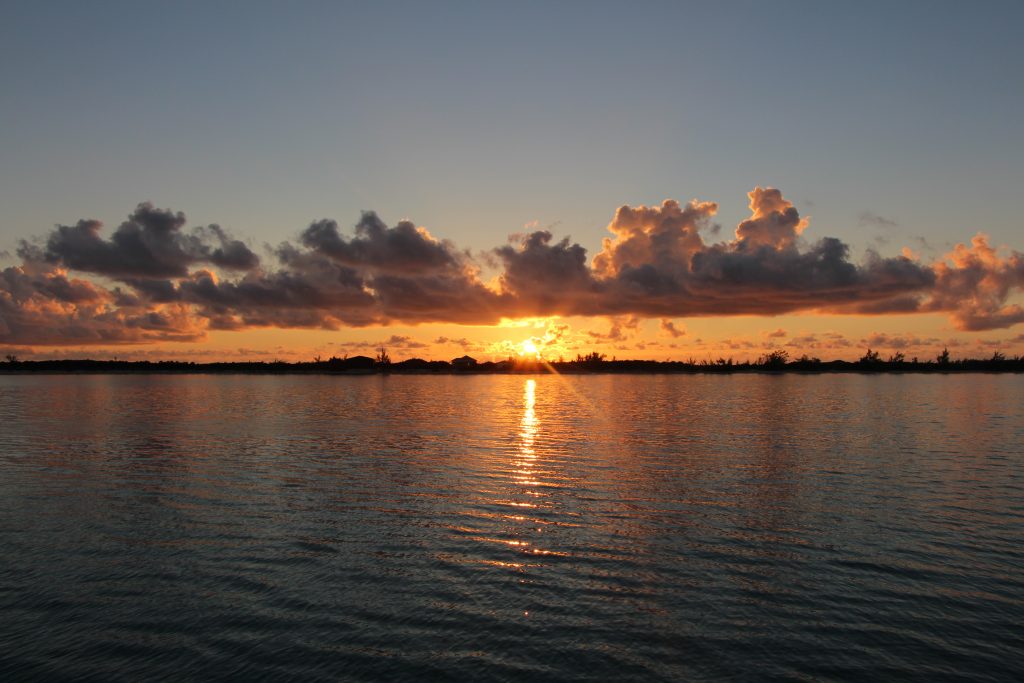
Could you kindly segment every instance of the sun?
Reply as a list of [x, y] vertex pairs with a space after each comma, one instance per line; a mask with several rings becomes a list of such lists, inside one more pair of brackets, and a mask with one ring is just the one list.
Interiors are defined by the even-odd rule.
[[536, 345], [531, 339], [526, 339], [520, 345], [519, 355], [524, 356], [539, 356], [539, 350]]

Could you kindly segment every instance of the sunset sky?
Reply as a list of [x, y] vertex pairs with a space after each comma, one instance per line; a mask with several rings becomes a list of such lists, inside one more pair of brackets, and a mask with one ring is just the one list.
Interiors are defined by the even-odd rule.
[[383, 344], [393, 357], [497, 359], [520, 352], [528, 339], [551, 359], [595, 351], [622, 358], [755, 358], [773, 347], [827, 359], [860, 357], [866, 349], [931, 358], [946, 345], [955, 357], [1024, 353], [1024, 240], [1020, 209], [1024, 178], [1022, 3], [532, 3], [484, 7], [476, 3], [96, 3], [4, 2], [0, 35], [0, 352], [26, 358], [60, 357], [295, 360], [368, 353]]

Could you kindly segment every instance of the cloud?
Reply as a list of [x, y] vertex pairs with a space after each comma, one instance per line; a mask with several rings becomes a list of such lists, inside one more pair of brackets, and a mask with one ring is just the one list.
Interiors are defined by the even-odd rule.
[[451, 338], [444, 336], [440, 336], [433, 340], [433, 343], [437, 345], [453, 345], [462, 347], [464, 349], [476, 348], [477, 344], [464, 337], [458, 338]]
[[636, 315], [646, 317], [670, 317], [752, 314], [769, 315], [850, 305], [868, 305], [928, 289], [936, 279], [931, 268], [902, 256], [886, 259], [871, 251], [859, 265], [849, 261], [849, 247], [837, 239], [827, 237], [806, 245], [801, 237], [808, 224], [778, 190], [757, 188], [749, 194], [752, 217], [738, 224], [733, 241], [706, 244], [700, 234], [718, 208], [716, 203], [693, 201], [684, 206], [670, 199], [658, 207], [620, 207], [608, 229], [616, 236], [608, 238], [588, 269], [584, 248], [565, 239], [554, 243], [549, 232], [536, 232], [524, 238], [518, 248], [504, 247], [496, 251], [504, 265], [501, 287], [522, 309], [565, 315]]
[[[905, 351], [909, 354], [925, 356], [936, 353], [943, 348], [962, 348], [970, 346], [970, 342], [961, 338], [921, 337], [911, 333], [901, 333], [895, 334], [874, 332], [858, 341], [857, 346], [861, 348], [869, 348], [899, 352]], [[973, 343], [977, 347], [1001, 347], [1013, 344], [1015, 340], [1011, 339], [1000, 342], [996, 340], [975, 339]]]
[[915, 335], [909, 334], [889, 334], [876, 332], [861, 340], [861, 344], [870, 348], [872, 347], [899, 350], [929, 346], [933, 346], [943, 343], [938, 338], [921, 338]]
[[872, 226], [886, 228], [898, 227], [898, 222], [866, 210], [861, 212], [858, 216], [858, 226], [863, 227]]
[[[313, 256], [323, 256], [362, 280], [362, 289], [373, 296], [378, 322], [399, 321], [410, 323], [443, 321], [448, 322], [497, 322], [502, 315], [501, 297], [485, 286], [478, 276], [479, 269], [467, 254], [458, 252], [450, 242], [436, 240], [425, 229], [403, 220], [389, 228], [374, 212], [364, 212], [355, 229], [355, 236], [347, 240], [341, 235], [336, 222], [324, 219], [311, 224], [302, 234], [300, 240]], [[303, 256], [288, 247], [293, 263]]]
[[[986, 235], [979, 233], [971, 241], [971, 245], [957, 244], [952, 251], [930, 266], [933, 281], [929, 287], [884, 299], [837, 307], [835, 312], [853, 312], [865, 314], [941, 312], [948, 313], [955, 327], [965, 331], [979, 331], [1005, 328], [1024, 321], [1024, 307], [1007, 302], [1010, 297], [1024, 289], [1024, 255], [1017, 251], [1004, 249], [1005, 256], [990, 245]], [[899, 278], [899, 273], [891, 273], [890, 277]]]
[[406, 335], [392, 335], [386, 340], [381, 342], [379, 346], [386, 347], [396, 347], [404, 349], [416, 349], [427, 348], [428, 344], [416, 340]]
[[500, 277], [501, 290], [511, 294], [516, 316], [534, 315], [567, 314], [572, 312], [570, 296], [577, 302], [588, 295], [597, 296], [596, 285], [592, 273], [586, 264], [586, 250], [578, 244], [570, 244], [569, 237], [552, 244], [552, 234], [547, 231], [537, 231], [522, 238], [518, 245], [507, 245], [494, 250], [505, 270]]
[[687, 334], [685, 328], [681, 329], [677, 328], [674, 322], [668, 319], [662, 318], [660, 321], [660, 330], [665, 336], [669, 336], [675, 339]]
[[131, 344], [164, 341], [196, 341], [205, 337], [206, 321], [196, 317], [189, 307], [179, 304], [152, 306], [118, 306], [112, 293], [85, 280], [68, 277], [64, 271], [34, 264], [28, 266], [10, 267], [0, 271], [0, 343], [19, 345]]
[[175, 287], [180, 299], [193, 305], [219, 329], [235, 329], [261, 326], [338, 328], [344, 326], [363, 326], [379, 322], [380, 316], [374, 296], [366, 290], [365, 280], [355, 271], [316, 254], [283, 248], [278, 253], [281, 269], [271, 272], [252, 272], [237, 280], [223, 280], [213, 271], [201, 270], [169, 286]]
[[109, 240], [99, 235], [103, 223], [89, 219], [80, 220], [74, 225], [61, 225], [51, 232], [41, 249], [24, 241], [18, 253], [26, 260], [42, 260], [76, 271], [119, 278], [126, 277], [182, 277], [188, 275], [190, 265], [205, 263], [231, 270], [250, 270], [258, 266], [260, 260], [247, 246], [216, 225], [195, 228], [188, 232], [182, 232], [187, 218], [183, 213], [156, 208], [148, 202], [140, 204], [114, 232]]
[[602, 333], [594, 331], [588, 331], [587, 335], [594, 340], [611, 341], [622, 341], [629, 338], [636, 333], [639, 327], [639, 319], [635, 316], [625, 316], [623, 317], [613, 317], [610, 321], [610, 328], [608, 333]]
[[1014, 251], [1002, 258], [990, 244], [986, 235], [979, 233], [972, 239], [970, 247], [960, 243], [935, 266], [936, 284], [929, 298], [922, 306], [922, 310], [952, 311], [953, 322], [958, 329], [972, 331], [1002, 328], [1024, 321], [1024, 308], [1018, 305], [1006, 305], [1010, 293], [1024, 289], [1024, 254]]
[[355, 236], [347, 240], [340, 234], [338, 224], [333, 220], [326, 219], [313, 222], [301, 235], [300, 240], [302, 244], [315, 252], [321, 253], [340, 263], [359, 268], [371, 268], [379, 271], [399, 274], [413, 272], [439, 271], [456, 265], [459, 259], [450, 243], [437, 241], [423, 228], [418, 228], [410, 221], [401, 221], [393, 227], [389, 227], [373, 212], [364, 212], [360, 220], [355, 226]]
[[601, 316], [610, 319], [609, 332], [591, 332], [589, 338], [621, 343], [643, 318], [661, 318], [661, 334], [675, 338], [683, 333], [671, 319], [696, 316], [769, 315], [798, 312], [875, 314], [944, 313], [963, 331], [1003, 328], [1024, 321], [1024, 308], [1011, 301], [1024, 287], [1024, 257], [1019, 252], [993, 248], [982, 233], [931, 264], [909, 252], [888, 258], [870, 249], [855, 262], [847, 245], [834, 237], [807, 239], [808, 221], [776, 188], [756, 188], [748, 194], [750, 216], [737, 225], [730, 240], [709, 242], [718, 205], [713, 202], [667, 200], [656, 206], [622, 206], [614, 213], [600, 251], [590, 259], [584, 247], [544, 229], [518, 236], [487, 254], [498, 274], [486, 283], [480, 261], [408, 220], [389, 226], [373, 212], [365, 212], [347, 236], [333, 219], [316, 220], [299, 233], [297, 241], [279, 244], [264, 261], [216, 224], [187, 229], [185, 214], [142, 203], [106, 238], [98, 221], [86, 220], [58, 227], [39, 241], [23, 241], [17, 253], [22, 265], [6, 269], [0, 284], [0, 344], [134, 343], [199, 338], [209, 329], [234, 330], [253, 327], [320, 328], [429, 323], [494, 324], [503, 319], [550, 316]]
[[632, 207], [625, 205], [619, 208], [608, 228], [616, 237], [603, 239], [603, 249], [594, 259], [594, 271], [598, 277], [613, 277], [631, 269], [650, 264], [662, 270], [669, 271], [689, 262], [693, 255], [703, 248], [703, 241], [698, 232], [718, 210], [718, 205], [712, 202], [691, 201], [684, 207], [674, 200], [665, 200], [660, 207]]
[[394, 334], [387, 338], [376, 341], [360, 341], [346, 342], [339, 345], [343, 347], [363, 348], [412, 349], [428, 348], [428, 344], [418, 341], [407, 335], [400, 335]]
[[[785, 346], [789, 347], [804, 348], [815, 348], [819, 346], [820, 342], [816, 334], [807, 334], [805, 335], [797, 336], [790, 339]], [[771, 343], [765, 346], [771, 346]]]
[[744, 248], [767, 246], [777, 249], [784, 249], [795, 244], [797, 238], [807, 226], [807, 221], [800, 218], [798, 211], [789, 201], [784, 199], [780, 191], [773, 188], [762, 188], [758, 187], [748, 194], [750, 201], [749, 207], [753, 213], [751, 218], [740, 223], [736, 230], [737, 242]]

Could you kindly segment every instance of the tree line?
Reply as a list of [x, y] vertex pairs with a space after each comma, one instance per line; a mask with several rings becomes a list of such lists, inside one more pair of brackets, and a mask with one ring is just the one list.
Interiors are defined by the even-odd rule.
[[504, 360], [479, 362], [467, 356], [450, 361], [415, 358], [394, 362], [384, 347], [373, 356], [316, 357], [310, 361], [288, 362], [282, 360], [225, 362], [96, 360], [92, 359], [22, 360], [13, 354], [6, 355], [5, 362], [0, 364], [0, 373], [149, 373], [348, 374], [483, 374], [555, 372], [562, 373], [707, 373], [786, 372], [1024, 372], [1024, 357], [1017, 355], [1009, 357], [998, 350], [989, 358], [953, 358], [947, 348], [933, 358], [906, 357], [901, 351], [884, 358], [878, 351], [869, 348], [857, 361], [825, 361], [805, 354], [793, 360], [786, 350], [774, 349], [753, 360], [738, 361], [731, 357], [661, 361], [609, 359], [606, 354], [593, 352], [568, 360], [549, 361], [527, 357], [510, 357]]

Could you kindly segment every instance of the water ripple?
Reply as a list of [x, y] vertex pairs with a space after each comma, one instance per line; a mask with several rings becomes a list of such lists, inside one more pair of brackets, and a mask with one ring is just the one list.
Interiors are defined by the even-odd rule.
[[1018, 680], [1024, 677], [1024, 461], [1024, 379], [1012, 376], [784, 376], [198, 377], [0, 377], [0, 554], [0, 679], [296, 678], [305, 680], [540, 679], [544, 680], [817, 679], [886, 678]]

